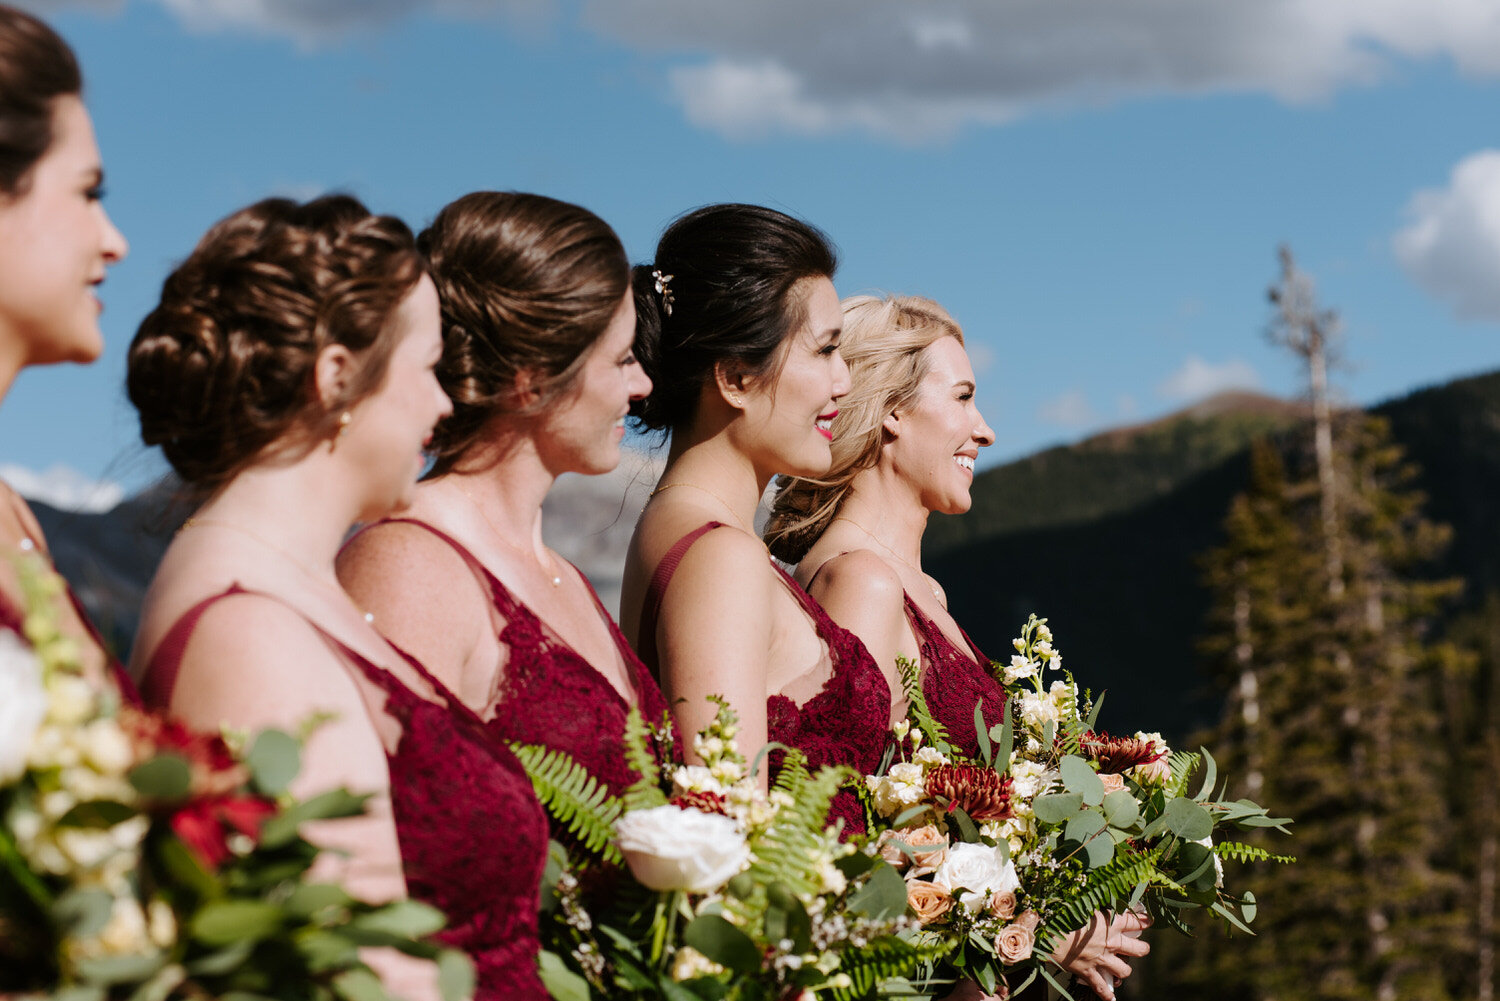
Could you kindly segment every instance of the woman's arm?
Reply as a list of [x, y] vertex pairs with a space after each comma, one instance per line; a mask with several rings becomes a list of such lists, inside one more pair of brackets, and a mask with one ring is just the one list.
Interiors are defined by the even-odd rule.
[[[202, 616], [185, 650], [170, 707], [172, 714], [199, 731], [216, 732], [224, 725], [252, 732], [273, 727], [292, 732], [316, 714], [333, 716], [313, 733], [303, 749], [302, 768], [290, 791], [303, 799], [339, 786], [371, 797], [365, 816], [305, 825], [303, 833], [323, 851], [309, 874], [312, 879], [340, 882], [354, 897], [376, 903], [406, 897], [402, 863], [390, 802], [385, 747], [349, 671], [326, 642], [298, 615], [270, 598], [238, 594], [215, 603]], [[393, 994], [418, 1001], [437, 997], [434, 965], [387, 950], [372, 950], [365, 956]]]
[[905, 612], [904, 590], [899, 575], [882, 559], [868, 550], [855, 550], [831, 558], [818, 568], [809, 591], [835, 622], [856, 635], [863, 643], [885, 675], [893, 700], [893, 719], [905, 714], [906, 705], [897, 660], [904, 657], [915, 662], [920, 659], [920, 649]]
[[656, 625], [662, 687], [691, 761], [699, 760], [692, 747], [692, 736], [714, 719], [717, 709], [706, 697], [717, 694], [727, 700], [739, 716], [738, 748], [751, 762], [767, 741], [767, 702], [775, 588], [779, 586], [760, 541], [739, 531], [723, 529], [706, 533], [685, 553], [665, 593]]

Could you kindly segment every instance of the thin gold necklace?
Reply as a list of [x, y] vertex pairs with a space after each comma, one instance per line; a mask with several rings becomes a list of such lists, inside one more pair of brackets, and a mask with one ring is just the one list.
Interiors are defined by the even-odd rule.
[[529, 552], [511, 542], [498, 528], [486, 513], [483, 507], [462, 485], [455, 483], [455, 487], [475, 509], [495, 537], [505, 546], [518, 555], [532, 558], [548, 577], [553, 588], [559, 588], [563, 579], [548, 550], [548, 562], [551, 566], [543, 566], [542, 561], [533, 550]]
[[918, 574], [925, 581], [937, 601], [946, 607], [942, 592], [932, 577], [920, 568], [912, 564], [890, 547], [881, 541], [876, 535], [863, 525], [844, 515], [839, 515], [831, 520], [846, 522], [856, 527], [872, 541], [901, 563]]
[[[307, 577], [326, 589], [330, 582], [284, 548], [272, 542], [249, 528], [225, 520], [188, 517], [178, 529], [178, 533], [197, 527], [217, 527], [237, 532], [255, 541], [262, 546], [276, 553], [290, 563]], [[358, 607], [344, 590], [335, 584], [335, 588], [345, 601], [368, 623], [373, 624], [375, 615]]]
[[746, 525], [744, 521], [734, 512], [734, 507], [713, 491], [694, 483], [686, 481], [680, 481], [661, 485], [655, 488], [649, 496], [648, 500], [665, 491], [677, 487], [689, 487], [699, 491], [711, 497], [719, 503], [740, 528], [748, 534], [759, 539], [758, 535]]

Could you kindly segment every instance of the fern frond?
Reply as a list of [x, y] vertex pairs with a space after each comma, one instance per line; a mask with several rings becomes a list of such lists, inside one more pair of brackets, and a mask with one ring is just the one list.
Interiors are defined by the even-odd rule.
[[1213, 853], [1222, 859], [1243, 863], [1267, 861], [1283, 864], [1290, 864], [1296, 861], [1296, 857], [1274, 854], [1260, 847], [1238, 842], [1222, 842], [1212, 846]]
[[622, 804], [579, 763], [562, 751], [544, 746], [511, 743], [510, 747], [522, 764], [540, 801], [559, 826], [587, 850], [614, 864], [621, 864], [623, 860], [614, 842], [614, 824], [622, 812]]
[[932, 716], [921, 687], [919, 664], [905, 657], [898, 657], [897, 664], [904, 692], [909, 704], [908, 717], [925, 736], [928, 744], [949, 757], [959, 754], [951, 742], [945, 727]]
[[1164, 785], [1167, 800], [1186, 795], [1186, 790], [1190, 777], [1201, 761], [1201, 757], [1197, 752], [1175, 751], [1170, 755], [1171, 779]]
[[651, 731], [637, 707], [632, 707], [627, 717], [623, 737], [627, 765], [638, 774], [638, 780], [625, 790], [621, 797], [624, 810], [646, 809], [666, 805], [667, 799], [660, 787], [660, 770], [651, 744]]
[[940, 942], [929, 944], [917, 944], [893, 937], [881, 937], [862, 947], [849, 949], [841, 953], [838, 971], [849, 976], [851, 982], [848, 987], [818, 992], [835, 1001], [855, 1001], [869, 997], [880, 984], [895, 978], [909, 976], [923, 963], [939, 960], [951, 952], [951, 944]]
[[1042, 938], [1054, 939], [1084, 925], [1096, 911], [1118, 908], [1119, 901], [1128, 900], [1136, 886], [1144, 880], [1155, 881], [1156, 869], [1162, 850], [1158, 848], [1142, 855], [1117, 857], [1109, 863], [1090, 872], [1087, 883], [1075, 897], [1053, 911], [1043, 929]]

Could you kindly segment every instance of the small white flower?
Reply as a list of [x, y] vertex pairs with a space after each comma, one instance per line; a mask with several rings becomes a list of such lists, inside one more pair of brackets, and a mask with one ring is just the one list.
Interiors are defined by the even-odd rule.
[[682, 981], [704, 976], [712, 976], [722, 972], [724, 968], [689, 946], [683, 946], [674, 954], [670, 977], [675, 981]]
[[706, 767], [699, 765], [684, 765], [676, 768], [673, 774], [674, 795], [686, 792], [710, 792], [722, 794], [725, 789]]
[[895, 724], [893, 728], [893, 732], [898, 743], [904, 741], [910, 729], [910, 721], [903, 719]]
[[1011, 801], [1013, 806], [1020, 806], [1023, 800], [1028, 810], [1030, 801], [1039, 794], [1043, 786], [1043, 776], [1046, 768], [1040, 763], [1024, 759], [1018, 760], [1013, 754], [1010, 772], [1012, 780]]
[[913, 757], [914, 762], [926, 768], [936, 767], [950, 763], [949, 758], [932, 747], [925, 747], [916, 751]]
[[130, 740], [114, 719], [98, 719], [88, 724], [84, 732], [84, 757], [98, 770], [107, 774], [122, 774], [134, 764], [134, 755]]
[[1049, 640], [1043, 639], [1035, 645], [1034, 652], [1044, 660], [1051, 660], [1056, 654]]
[[1003, 676], [1006, 684], [1012, 684], [1019, 680], [1034, 677], [1037, 673], [1037, 664], [1018, 654], [1013, 656], [1009, 666], [1004, 669]]
[[[1224, 871], [1222, 861], [1217, 854], [1213, 854], [1213, 862], [1216, 876], [1215, 881], [1216, 887], [1223, 887]], [[1195, 841], [1194, 842], [1212, 850], [1213, 845], [1211, 835]]]
[[95, 695], [89, 683], [79, 676], [64, 674], [55, 674], [48, 680], [48, 720], [62, 726], [71, 726], [83, 723], [95, 712]]
[[41, 664], [33, 653], [12, 630], [0, 631], [0, 787], [13, 781], [24, 773], [31, 750], [32, 741], [48, 711], [48, 698], [42, 682]]
[[1012, 640], [1013, 646], [1018, 652], [1024, 652], [1026, 647], [1025, 639], [1017, 638]]
[[1045, 642], [1050, 642], [1053, 638], [1053, 634], [1045, 622], [1038, 624], [1037, 631], [1037, 635], [1039, 639]]

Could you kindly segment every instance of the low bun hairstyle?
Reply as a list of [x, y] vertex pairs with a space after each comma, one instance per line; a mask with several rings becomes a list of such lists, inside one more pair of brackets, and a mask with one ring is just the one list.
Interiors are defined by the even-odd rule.
[[841, 399], [832, 428], [832, 465], [828, 474], [817, 480], [780, 476], [771, 516], [763, 533], [773, 555], [789, 564], [799, 563], [835, 517], [857, 474], [877, 464], [884, 441], [883, 423], [886, 416], [912, 407], [928, 368], [924, 349], [947, 336], [964, 343], [961, 328], [941, 306], [926, 298], [903, 296], [884, 297], [864, 295], [847, 298], [843, 304], [844, 323], [840, 349], [850, 371], [851, 391]]
[[533, 412], [567, 389], [630, 290], [630, 264], [618, 236], [604, 220], [577, 205], [534, 194], [477, 191], [446, 206], [417, 240], [438, 290], [442, 310], [443, 354], [436, 373], [455, 409], [434, 431], [432, 477], [450, 472], [483, 437], [492, 418], [519, 411], [513, 391], [520, 372], [531, 372], [541, 396]]
[[[159, 305], [144, 319], [128, 351], [127, 392], [139, 415], [144, 444], [158, 445], [193, 496], [211, 494], [289, 432], [305, 428], [314, 439], [333, 433], [339, 414], [381, 386], [397, 339], [391, 317], [424, 273], [410, 229], [395, 217], [373, 215], [353, 197], [334, 195], [301, 204], [278, 198], [263, 200], [218, 222], [165, 281]], [[343, 395], [325, 408], [317, 398], [313, 368], [320, 351], [337, 343], [359, 356], [360, 368]]]
[[13, 197], [25, 193], [32, 168], [53, 143], [53, 106], [56, 98], [80, 94], [82, 87], [81, 73], [73, 52], [58, 34], [38, 18], [9, 6], [0, 5], [0, 196]]
[[[650, 396], [636, 402], [631, 410], [641, 427], [668, 432], [686, 425], [692, 417], [702, 388], [720, 362], [733, 362], [749, 374], [764, 375], [777, 364], [786, 337], [803, 323], [805, 304], [792, 293], [804, 279], [834, 276], [837, 256], [827, 237], [810, 225], [772, 209], [744, 204], [719, 204], [698, 209], [677, 219], [662, 235], [653, 264], [636, 266], [633, 275], [637, 316], [636, 354], [654, 386]], [[658, 275], [665, 276], [658, 292]]]

